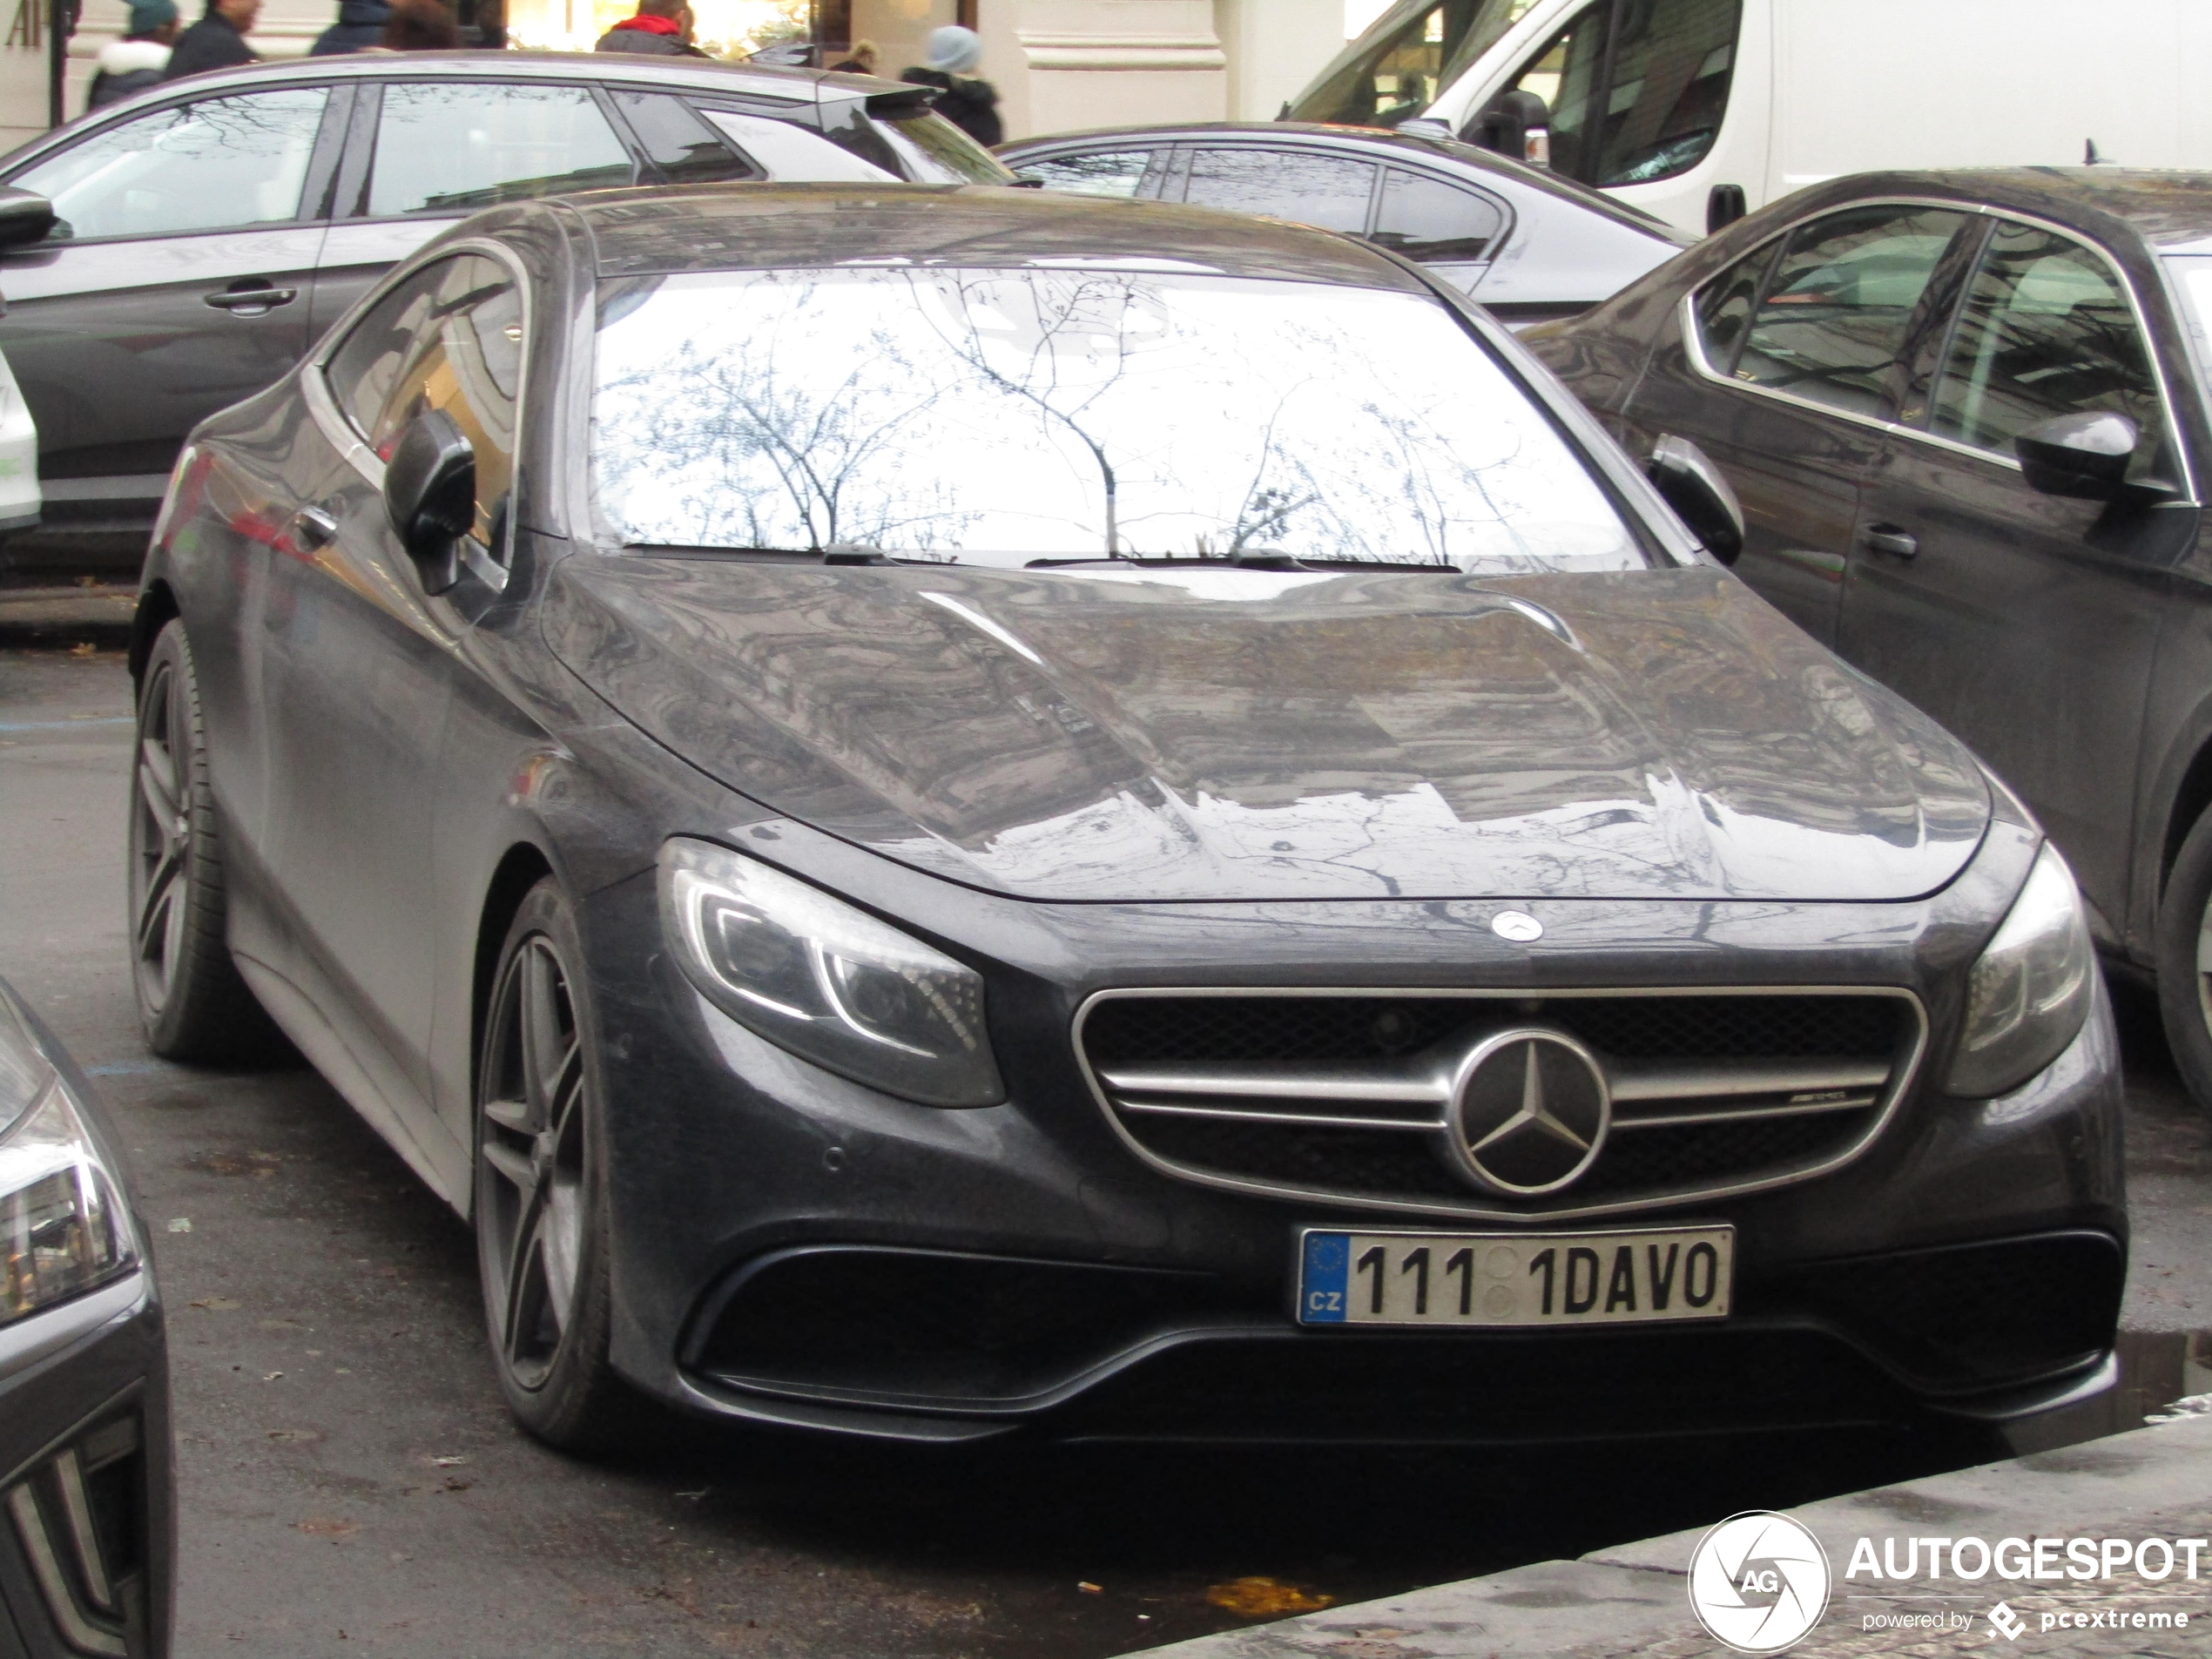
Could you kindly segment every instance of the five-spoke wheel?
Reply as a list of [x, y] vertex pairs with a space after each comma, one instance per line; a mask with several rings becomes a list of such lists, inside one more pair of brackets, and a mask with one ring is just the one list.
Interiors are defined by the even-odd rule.
[[617, 1429], [622, 1392], [609, 1366], [605, 1199], [599, 1151], [599, 1117], [579, 941], [566, 900], [550, 879], [526, 896], [510, 927], [493, 984], [477, 1079], [475, 1223], [488, 1331], [509, 1405], [527, 1428], [555, 1444], [575, 1447], [604, 1443]]

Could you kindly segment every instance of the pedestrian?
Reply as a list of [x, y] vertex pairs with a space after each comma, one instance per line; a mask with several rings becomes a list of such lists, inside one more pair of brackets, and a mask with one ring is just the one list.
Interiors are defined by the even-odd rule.
[[341, 0], [336, 22], [320, 35], [309, 49], [309, 56], [342, 55], [374, 48], [381, 44], [384, 27], [391, 17], [392, 8], [388, 0]]
[[987, 147], [996, 145], [1003, 138], [1003, 126], [997, 111], [998, 93], [989, 83], [977, 78], [964, 78], [964, 73], [979, 64], [982, 51], [980, 37], [973, 29], [948, 24], [934, 30], [928, 39], [927, 66], [910, 68], [902, 72], [903, 81], [938, 88], [942, 94], [934, 105], [936, 111]]
[[184, 31], [176, 43], [162, 78], [165, 82], [198, 73], [257, 62], [260, 57], [247, 45], [245, 37], [251, 30], [261, 8], [261, 0], [210, 0], [202, 18]]
[[98, 53], [86, 104], [87, 111], [101, 108], [160, 82], [182, 25], [173, 0], [137, 0], [130, 8], [126, 35], [105, 45]]
[[691, 9], [683, 0], [638, 0], [637, 14], [618, 23], [595, 44], [594, 51], [706, 58], [711, 56], [691, 44], [694, 24]]
[[853, 44], [846, 58], [832, 65], [833, 71], [873, 76], [877, 73], [880, 50], [873, 42], [864, 39]]
[[462, 46], [458, 20], [440, 0], [394, 0], [380, 44], [386, 50], [396, 51], [456, 51]]

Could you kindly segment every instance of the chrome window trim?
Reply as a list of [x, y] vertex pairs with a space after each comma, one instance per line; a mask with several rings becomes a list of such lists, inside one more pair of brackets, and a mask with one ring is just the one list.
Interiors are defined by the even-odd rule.
[[[1856, 1160], [1872, 1146], [1896, 1117], [1925, 1059], [1929, 1039], [1928, 1015], [1919, 995], [1905, 987], [1848, 985], [1459, 988], [1219, 986], [1121, 987], [1094, 992], [1081, 1003], [1071, 1022], [1070, 1037], [1078, 1068], [1110, 1130], [1143, 1164], [1179, 1181], [1239, 1194], [1353, 1211], [1497, 1222], [1530, 1227], [1702, 1203], [1768, 1190], [1824, 1177]], [[1502, 1210], [1471, 1193], [1469, 1202], [1372, 1196], [1228, 1175], [1175, 1163], [1146, 1149], [1125, 1127], [1083, 1043], [1083, 1029], [1095, 1008], [1111, 1001], [1183, 998], [1348, 998], [1494, 1000], [1728, 996], [1879, 996], [1902, 1001], [1914, 1022], [1909, 1049], [1895, 1065], [1872, 1122], [1854, 1141], [1821, 1161], [1754, 1179], [1664, 1187], [1598, 1203], [1530, 1210]]]
[[[1894, 206], [1925, 207], [2025, 225], [2057, 234], [2089, 251], [2109, 269], [2127, 297], [2153, 371], [2169, 443], [2180, 460], [2184, 500], [2175, 504], [2198, 505], [2193, 466], [2175, 412], [2175, 403], [2158, 347], [2158, 337], [2150, 326], [2136, 287], [2109, 252], [2076, 230], [2038, 216], [1991, 204], [1907, 197], [1870, 197], [1828, 206], [1784, 224], [1759, 246], [1789, 236], [1801, 226], [1831, 215], [1864, 207]], [[1684, 293], [1678, 307], [1678, 322], [1687, 359], [1695, 373], [1712, 383], [1891, 435], [1898, 435], [2020, 472], [2018, 459], [1896, 421], [1879, 420], [1720, 374], [1705, 355], [1695, 318], [1696, 296], [1741, 262], [1731, 261]]]

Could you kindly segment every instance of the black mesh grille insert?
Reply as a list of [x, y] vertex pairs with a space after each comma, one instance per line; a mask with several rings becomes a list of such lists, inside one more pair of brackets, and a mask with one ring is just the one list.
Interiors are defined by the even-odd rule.
[[[1803, 995], [1605, 995], [1584, 997], [1136, 996], [1108, 999], [1091, 1008], [1081, 1037], [1088, 1061], [1100, 1072], [1193, 1062], [1378, 1062], [1435, 1048], [1448, 1055], [1505, 1024], [1535, 1023], [1572, 1033], [1607, 1062], [1902, 1061], [1919, 1029], [1912, 1005], [1901, 996], [1840, 992]], [[1500, 1202], [1475, 1191], [1448, 1160], [1438, 1134], [1118, 1111], [1123, 1127], [1152, 1155], [1190, 1170], [1362, 1197], [1445, 1203]], [[1563, 1209], [1672, 1190], [1731, 1186], [1822, 1163], [1864, 1138], [1879, 1107], [1614, 1130], [1596, 1163], [1568, 1190], [1526, 1208]], [[1280, 1111], [1286, 1102], [1250, 1100], [1246, 1107]], [[1354, 1116], [1385, 1109], [1351, 1104], [1336, 1113]]]

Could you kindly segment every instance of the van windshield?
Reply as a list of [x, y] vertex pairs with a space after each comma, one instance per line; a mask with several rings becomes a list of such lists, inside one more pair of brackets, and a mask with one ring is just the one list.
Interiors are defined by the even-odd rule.
[[1535, 0], [1400, 0], [1345, 50], [1285, 110], [1283, 119], [1389, 128], [1419, 113], [1468, 64], [1494, 45], [1530, 10]]
[[592, 489], [602, 537], [627, 547], [907, 559], [1019, 567], [1035, 563], [1168, 559], [1381, 564], [1495, 573], [1641, 570], [1653, 562], [1584, 461], [1522, 388], [1447, 310], [1428, 295], [1305, 282], [1110, 269], [847, 268], [691, 273], [603, 284], [591, 421]]

